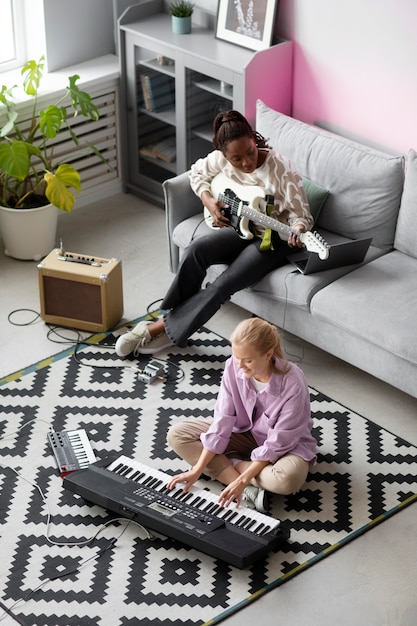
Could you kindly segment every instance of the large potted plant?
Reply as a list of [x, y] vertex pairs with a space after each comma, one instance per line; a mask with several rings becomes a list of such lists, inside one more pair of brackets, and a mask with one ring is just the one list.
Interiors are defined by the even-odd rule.
[[39, 260], [53, 248], [55, 243], [58, 209], [71, 213], [75, 202], [75, 191], [79, 193], [81, 188], [80, 174], [72, 165], [64, 162], [54, 155], [55, 139], [60, 131], [65, 131], [78, 150], [92, 151], [105, 161], [94, 146], [81, 143], [70, 124], [71, 119], [78, 115], [93, 120], [98, 120], [99, 112], [90, 95], [77, 87], [78, 75], [69, 76], [65, 91], [53, 105], [43, 106], [39, 98], [39, 91], [44, 69], [44, 57], [37, 61], [28, 61], [21, 71], [23, 77], [22, 86], [24, 92], [29, 98], [24, 104], [25, 115], [19, 115], [23, 105], [19, 106], [13, 93], [17, 86], [10, 87], [2, 86], [0, 93], [0, 231], [5, 247], [6, 254], [15, 258]]

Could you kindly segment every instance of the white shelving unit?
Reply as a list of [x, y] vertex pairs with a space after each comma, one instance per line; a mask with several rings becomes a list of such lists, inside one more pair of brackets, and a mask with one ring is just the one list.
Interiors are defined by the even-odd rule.
[[[255, 120], [256, 100], [260, 98], [273, 108], [287, 114], [291, 114], [292, 43], [283, 40], [262, 51], [252, 51], [218, 39], [212, 26], [193, 24], [192, 34], [178, 35], [172, 33], [170, 15], [164, 12], [164, 1], [153, 0], [128, 8], [119, 20], [119, 45], [121, 64], [121, 117], [124, 183], [126, 189], [160, 204], [163, 198], [161, 183], [166, 179], [187, 170], [196, 159], [212, 150], [212, 122], [218, 112], [232, 108], [241, 111], [254, 126]], [[164, 159], [149, 154], [160, 142], [171, 147]], [[143, 77], [148, 74], [156, 85], [144, 92]], [[153, 93], [155, 105], [150, 101]]]

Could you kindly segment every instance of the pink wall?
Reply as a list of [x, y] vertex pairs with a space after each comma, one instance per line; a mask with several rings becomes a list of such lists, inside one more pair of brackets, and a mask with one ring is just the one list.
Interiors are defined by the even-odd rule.
[[280, 0], [276, 33], [294, 41], [293, 116], [307, 122], [322, 125], [342, 134], [393, 152], [407, 153], [410, 148], [417, 149], [417, 0], [352, 0], [347, 1], [324, 0]]

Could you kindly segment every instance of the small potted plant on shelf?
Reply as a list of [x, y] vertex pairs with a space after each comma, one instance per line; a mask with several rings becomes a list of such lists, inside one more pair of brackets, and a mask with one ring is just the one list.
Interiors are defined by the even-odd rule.
[[192, 22], [192, 16], [194, 8], [194, 4], [185, 0], [176, 0], [169, 5], [169, 9], [172, 16], [172, 29], [175, 34], [188, 34], [191, 32]]
[[[23, 78], [22, 89], [29, 98], [18, 105], [13, 94], [18, 85], [8, 88], [3, 85], [0, 92], [0, 230], [7, 254], [15, 258], [39, 260], [54, 247], [58, 213], [57, 208], [70, 213], [75, 203], [74, 191], [81, 192], [80, 174], [71, 164], [65, 163], [54, 152], [57, 134], [63, 129], [68, 135], [68, 140], [74, 144], [77, 151], [86, 149], [106, 161], [92, 144], [81, 144], [70, 122], [76, 115], [93, 120], [99, 119], [99, 112], [90, 95], [77, 87], [78, 75], [70, 76], [64, 94], [60, 96], [55, 104], [47, 106], [38, 101], [40, 84], [44, 68], [44, 57], [37, 61], [28, 61], [21, 71]], [[41, 235], [41, 241], [35, 242], [36, 235]], [[37, 219], [43, 220], [39, 225]]]

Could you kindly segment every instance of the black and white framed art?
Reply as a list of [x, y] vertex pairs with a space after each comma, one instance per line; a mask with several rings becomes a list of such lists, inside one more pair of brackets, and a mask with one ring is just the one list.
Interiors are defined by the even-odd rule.
[[254, 50], [260, 50], [269, 47], [272, 41], [274, 27], [277, 8], [278, 0], [219, 0], [217, 16], [216, 33], [217, 38]]

